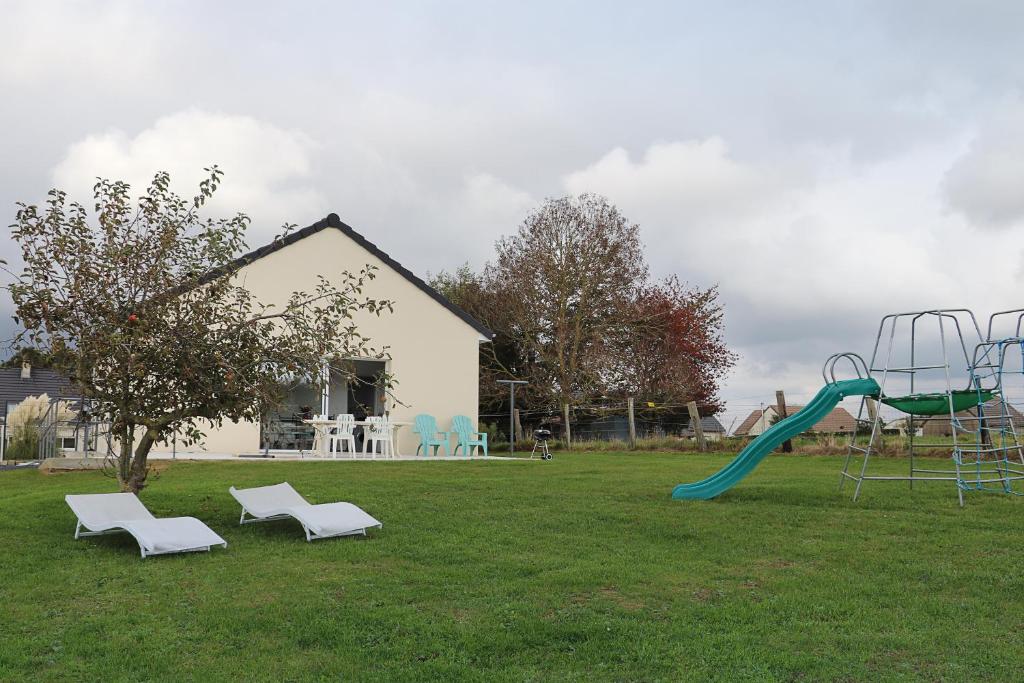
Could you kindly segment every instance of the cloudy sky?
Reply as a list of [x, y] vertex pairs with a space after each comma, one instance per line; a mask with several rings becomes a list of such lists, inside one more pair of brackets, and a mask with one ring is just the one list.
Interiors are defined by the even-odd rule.
[[[283, 221], [307, 225], [332, 210], [419, 274], [487, 260], [497, 237], [514, 229], [527, 210], [545, 197], [588, 191], [604, 193], [641, 226], [653, 272], [722, 288], [728, 341], [742, 357], [722, 392], [731, 404], [725, 422], [783, 388], [795, 403], [814, 394], [823, 358], [841, 349], [869, 353], [878, 319], [887, 311], [966, 305], [983, 313], [1024, 303], [1024, 4], [1017, 1], [805, 3], [418, 2], [396, 3], [14, 2], [3, 0], [0, 27], [0, 204], [12, 219], [15, 200], [37, 201], [55, 184], [84, 199], [97, 174], [142, 183], [158, 169], [169, 170], [186, 191], [205, 165], [216, 162], [227, 172], [218, 207], [253, 215], [252, 247], [269, 240]], [[9, 258], [14, 248], [7, 237], [0, 252]]]

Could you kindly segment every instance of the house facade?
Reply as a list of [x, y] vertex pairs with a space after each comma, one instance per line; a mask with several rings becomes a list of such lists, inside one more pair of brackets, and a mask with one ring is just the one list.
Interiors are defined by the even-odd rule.
[[[63, 400], [68, 405], [76, 409], [79, 404], [79, 397], [75, 395], [70, 380], [59, 372], [46, 368], [33, 367], [30, 363], [25, 363], [19, 368], [0, 368], [0, 399], [3, 403], [3, 411], [0, 416], [0, 462], [6, 457], [7, 449], [13, 434], [8, 418], [11, 412], [25, 399], [46, 395], [52, 400]], [[53, 431], [55, 447], [65, 450], [74, 450], [76, 446], [76, 432], [72, 426], [61, 426]]]
[[[357, 273], [367, 265], [376, 267], [376, 277], [365, 286], [363, 294], [369, 298], [393, 300], [394, 312], [377, 315], [360, 311], [354, 320], [361, 334], [369, 338], [373, 348], [387, 347], [388, 360], [350, 359], [360, 381], [349, 384], [343, 376], [333, 377], [323, 394], [312, 387], [294, 387], [277, 415], [266, 426], [251, 422], [228, 423], [208, 430], [202, 447], [190, 447], [191, 452], [237, 455], [256, 454], [265, 450], [294, 450], [311, 446], [312, 430], [300, 421], [304, 415], [350, 413], [360, 416], [386, 414], [395, 422], [411, 422], [418, 413], [435, 415], [440, 429], [448, 429], [454, 415], [466, 415], [476, 424], [478, 416], [479, 344], [491, 341], [490, 331], [333, 214], [326, 218], [239, 259], [233, 266], [236, 280], [264, 304], [282, 306], [293, 291], [314, 291], [320, 275], [340, 286], [342, 272]], [[407, 425], [396, 430], [399, 452], [415, 451], [414, 436]], [[376, 374], [384, 370], [397, 381], [390, 396], [371, 385]], [[163, 446], [158, 450], [169, 450], [174, 446]]]
[[6, 418], [15, 407], [25, 399], [46, 394], [52, 399], [76, 400], [69, 379], [60, 373], [50, 369], [34, 367], [26, 363], [20, 368], [0, 368], [0, 399], [3, 403], [4, 408], [2, 416]]

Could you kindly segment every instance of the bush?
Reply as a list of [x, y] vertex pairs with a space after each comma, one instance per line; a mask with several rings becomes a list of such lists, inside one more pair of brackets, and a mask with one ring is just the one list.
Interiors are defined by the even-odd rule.
[[33, 460], [38, 457], [39, 447], [39, 439], [37, 430], [23, 428], [15, 431], [8, 443], [5, 455], [5, 459], [12, 460]]
[[[9, 440], [5, 454], [5, 459], [16, 460], [32, 460], [38, 458], [39, 448], [39, 423], [50, 408], [51, 400], [45, 393], [38, 396], [27, 397], [11, 410], [7, 418]], [[59, 401], [54, 418], [61, 422], [68, 422], [74, 418], [74, 413], [65, 401]]]
[[497, 424], [498, 423], [480, 422], [480, 429], [487, 434], [487, 440], [489, 445], [498, 443], [501, 437]]

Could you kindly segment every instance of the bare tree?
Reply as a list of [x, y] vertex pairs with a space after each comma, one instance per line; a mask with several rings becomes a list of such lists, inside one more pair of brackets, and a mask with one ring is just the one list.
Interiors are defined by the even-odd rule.
[[714, 414], [722, 409], [717, 389], [723, 376], [735, 364], [736, 355], [727, 348], [722, 335], [723, 311], [716, 288], [702, 289], [684, 287], [675, 276], [645, 287], [639, 292], [634, 305], [634, 316], [627, 333], [617, 339], [621, 346], [615, 355], [616, 360], [614, 385], [618, 393], [643, 397], [648, 400], [683, 405], [691, 400], [697, 402], [703, 414]]
[[519, 366], [509, 370], [529, 380], [528, 392], [541, 401], [567, 402], [574, 397], [597, 395], [604, 387], [612, 369], [614, 341], [628, 331], [628, 323], [633, 318], [632, 303], [648, 276], [637, 224], [630, 223], [606, 198], [596, 195], [588, 194], [549, 200], [528, 216], [515, 234], [498, 241], [496, 261], [486, 269], [486, 277], [507, 315], [507, 333], [520, 349]]

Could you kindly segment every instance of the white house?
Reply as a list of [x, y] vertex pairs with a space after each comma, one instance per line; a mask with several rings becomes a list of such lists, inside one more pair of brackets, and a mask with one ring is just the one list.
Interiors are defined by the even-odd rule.
[[[360, 411], [359, 406], [372, 406], [371, 415], [386, 412], [394, 422], [411, 422], [416, 414], [425, 413], [435, 416], [441, 429], [447, 429], [454, 415], [466, 415], [476, 423], [478, 410], [479, 343], [490, 342], [493, 333], [333, 214], [322, 220], [244, 256], [234, 263], [237, 279], [261, 301], [271, 305], [284, 303], [293, 291], [313, 291], [320, 275], [333, 280], [345, 271], [356, 273], [368, 264], [377, 267], [376, 278], [363, 289], [367, 297], [394, 301], [394, 312], [355, 318], [361, 333], [370, 338], [374, 347], [388, 346], [389, 360], [353, 359], [359, 377], [369, 379], [384, 369], [397, 380], [393, 398], [362, 382], [350, 387], [342, 377], [333, 378], [324, 397], [310, 387], [299, 387], [292, 392], [276, 421], [261, 432], [271, 443], [262, 443], [259, 423], [225, 423], [221, 428], [209, 430], [201, 450], [208, 453], [242, 455], [259, 453], [265, 445], [282, 450], [300, 447], [309, 438], [309, 431], [296, 416], [304, 408], [331, 414]], [[400, 453], [416, 450], [410, 428], [399, 428], [396, 434]]]

